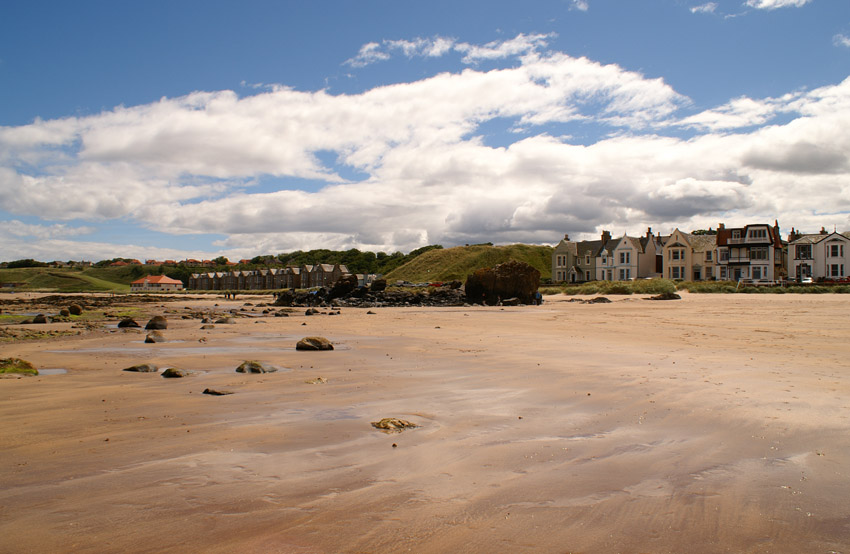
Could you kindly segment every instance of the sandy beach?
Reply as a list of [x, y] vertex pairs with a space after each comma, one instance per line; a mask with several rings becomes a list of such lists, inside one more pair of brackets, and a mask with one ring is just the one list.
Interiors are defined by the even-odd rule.
[[[373, 308], [307, 316], [298, 308], [287, 317], [273, 317], [255, 306], [269, 297], [195, 298], [142, 306], [144, 318], [162, 313], [168, 318], [167, 343], [144, 344], [145, 331], [106, 327], [48, 339], [0, 343], [2, 357], [24, 357], [49, 374], [0, 380], [0, 552], [233, 552], [250, 553], [419, 552], [850, 553], [850, 295], [687, 295], [675, 302], [611, 296], [611, 304], [583, 304], [555, 295], [539, 307]], [[142, 361], [194, 370], [195, 374], [178, 380], [121, 370]], [[246, 316], [208, 330], [182, 314], [236, 309]], [[327, 352], [295, 351], [296, 340], [313, 335], [328, 337], [337, 348]], [[369, 423], [397, 416], [420, 426], [397, 434], [382, 433]], [[244, 360], [261, 360], [281, 369], [269, 374], [239, 374], [234, 369]], [[233, 392], [223, 397], [201, 394], [207, 387]]]

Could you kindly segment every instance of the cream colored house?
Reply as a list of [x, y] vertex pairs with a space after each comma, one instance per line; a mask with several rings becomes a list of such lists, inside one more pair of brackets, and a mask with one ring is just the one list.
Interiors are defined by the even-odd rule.
[[695, 235], [683, 232], [677, 228], [666, 241], [662, 251], [662, 258], [663, 276], [668, 279], [692, 281], [708, 280], [714, 278], [716, 235]]
[[608, 247], [602, 249], [597, 259], [597, 280], [626, 281], [643, 278], [657, 277], [659, 273], [658, 252], [658, 241], [649, 228], [644, 237], [631, 237], [626, 235], [610, 242]]
[[146, 276], [131, 283], [131, 291], [141, 291], [150, 292], [183, 290], [183, 285], [182, 281], [170, 278], [164, 275], [157, 275], [155, 276]]

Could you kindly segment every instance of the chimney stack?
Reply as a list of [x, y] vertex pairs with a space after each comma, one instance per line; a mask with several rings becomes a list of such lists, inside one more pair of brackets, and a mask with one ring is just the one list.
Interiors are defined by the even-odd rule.
[[718, 224], [718, 230], [724, 230], [725, 228], [725, 224], [721, 222], [721, 223]]
[[601, 237], [601, 238], [603, 245], [606, 244], [611, 240], [611, 235], [609, 231], [605, 230], [603, 230]]
[[564, 240], [565, 241], [569, 241], [569, 236], [570, 235], [566, 234], [565, 233], [563, 241]]

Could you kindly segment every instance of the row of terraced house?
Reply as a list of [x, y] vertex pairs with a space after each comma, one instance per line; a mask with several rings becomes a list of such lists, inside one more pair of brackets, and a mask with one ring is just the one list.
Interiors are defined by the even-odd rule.
[[697, 281], [708, 280], [750, 281], [758, 283], [770, 283], [786, 280], [847, 280], [850, 269], [850, 233], [827, 232], [824, 228], [816, 234], [802, 234], [792, 228], [787, 241], [781, 240], [779, 225], [754, 224], [729, 229], [722, 222], [716, 231], [705, 234], [692, 234], [676, 229], [668, 236], [655, 236], [649, 228], [644, 237], [612, 237], [608, 231], [603, 231], [600, 240], [571, 241], [567, 235], [556, 247], [552, 256], [552, 278], [554, 282], [578, 283], [596, 280], [622, 281], [659, 277], [677, 280]]
[[[195, 290], [252, 290], [297, 289], [331, 286], [343, 276], [350, 274], [348, 268], [341, 264], [316, 264], [297, 267], [291, 266], [279, 269], [275, 268], [221, 272], [197, 273], [191, 275], [188, 282], [188, 289]], [[359, 284], [363, 287], [379, 276], [371, 274], [356, 274]]]

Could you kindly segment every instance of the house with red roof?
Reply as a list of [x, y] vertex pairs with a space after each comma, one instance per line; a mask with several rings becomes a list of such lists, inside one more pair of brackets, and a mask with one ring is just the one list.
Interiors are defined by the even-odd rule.
[[149, 292], [183, 290], [183, 285], [182, 281], [170, 278], [164, 275], [158, 275], [152, 276], [148, 275], [131, 283], [131, 292], [142, 291]]

